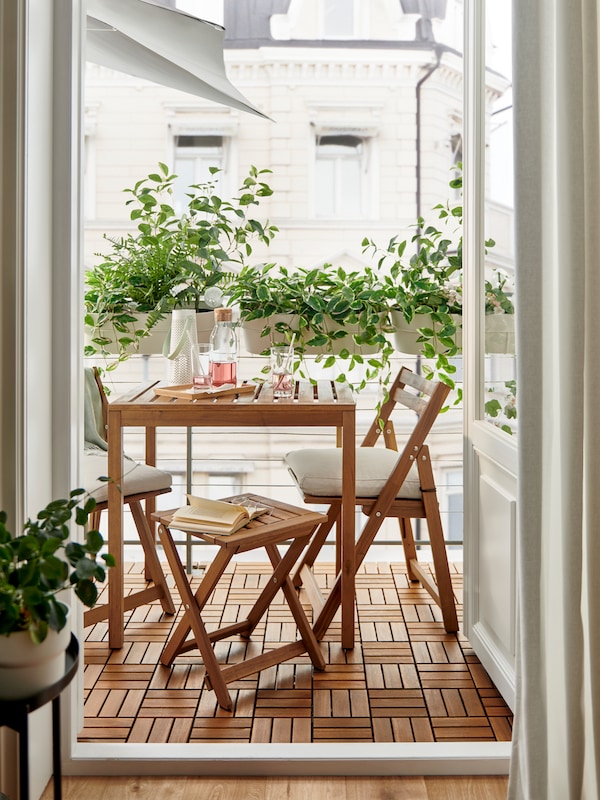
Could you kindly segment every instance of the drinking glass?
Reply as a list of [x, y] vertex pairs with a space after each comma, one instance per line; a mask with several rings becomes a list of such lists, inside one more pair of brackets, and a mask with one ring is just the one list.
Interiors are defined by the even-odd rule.
[[210, 345], [207, 343], [199, 343], [192, 346], [192, 383], [194, 389], [203, 390], [211, 389], [212, 385], [210, 367]]
[[270, 353], [270, 360], [273, 395], [276, 398], [288, 398], [292, 397], [294, 384], [293, 375], [293, 351], [287, 345], [271, 346]]

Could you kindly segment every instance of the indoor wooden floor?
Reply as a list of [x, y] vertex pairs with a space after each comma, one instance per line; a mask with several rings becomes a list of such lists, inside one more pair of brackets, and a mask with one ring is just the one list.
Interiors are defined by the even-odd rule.
[[[505, 800], [509, 778], [502, 776], [481, 776], [459, 777], [454, 776], [398, 777], [205, 777], [97, 777], [63, 777], [62, 800], [121, 800], [134, 797], [138, 800], [154, 800], [165, 797], [175, 800], [480, 800]], [[41, 800], [53, 800], [52, 784], [48, 784]]]
[[[445, 633], [437, 607], [419, 584], [409, 585], [404, 564], [364, 563], [357, 577], [356, 647], [345, 653], [339, 645], [339, 624], [335, 619], [322, 643], [327, 665], [325, 672], [314, 671], [306, 655], [228, 686], [235, 704], [232, 713], [218, 707], [213, 692], [205, 687], [203, 666], [196, 650], [178, 657], [172, 669], [159, 665], [160, 652], [174, 624], [174, 617], [163, 616], [158, 603], [128, 613], [123, 650], [111, 652], [106, 644], [107, 630], [105, 622], [87, 629], [85, 645], [85, 723], [78, 739], [89, 742], [278, 742], [366, 742], [505, 741], [511, 738], [512, 715], [463, 636]], [[269, 575], [268, 565], [242, 563], [226, 571], [203, 615], [214, 627], [243, 618]], [[279, 594], [248, 643], [238, 638], [217, 643], [218, 660], [229, 664], [296, 638], [296, 629], [287, 606]], [[143, 584], [142, 566], [132, 565], [126, 578], [129, 588]], [[460, 603], [462, 584], [460, 565], [451, 565], [456, 595]], [[323, 586], [331, 580], [331, 569], [325, 566], [318, 568]]]

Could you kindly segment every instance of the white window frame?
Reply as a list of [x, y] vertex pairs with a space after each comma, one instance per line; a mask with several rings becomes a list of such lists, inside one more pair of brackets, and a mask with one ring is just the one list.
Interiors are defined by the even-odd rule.
[[[312, 186], [312, 203], [311, 216], [318, 220], [330, 220], [342, 222], [359, 218], [374, 218], [379, 211], [377, 198], [378, 194], [375, 189], [377, 177], [377, 155], [375, 141], [375, 132], [371, 129], [362, 129], [338, 127], [315, 128], [312, 164], [313, 175]], [[317, 181], [319, 154], [319, 143], [322, 138], [331, 136], [352, 136], [362, 139], [363, 151], [359, 159], [361, 174], [361, 184], [359, 192], [360, 204], [356, 215], [343, 214], [334, 209], [334, 214], [321, 214], [318, 208], [317, 201], [318, 186]], [[337, 192], [341, 191], [338, 184]]]
[[[186, 157], [194, 163], [194, 177], [186, 182], [186, 186], [203, 183], [210, 180], [215, 183], [215, 191], [221, 197], [228, 198], [232, 196], [233, 186], [231, 185], [229, 163], [230, 138], [222, 133], [190, 130], [185, 132], [181, 131], [172, 134], [172, 148], [173, 154], [172, 163], [174, 173], [179, 175], [178, 161], [182, 160]], [[206, 146], [183, 148], [177, 144], [178, 138], [183, 136], [212, 137], [221, 138], [221, 144], [219, 148]], [[180, 213], [186, 209], [178, 201], [178, 189], [174, 192], [175, 209], [176, 213]], [[219, 166], [220, 172], [211, 177], [208, 173], [208, 166]], [[219, 153], [218, 160], [212, 161], [209, 157], [211, 149], [217, 151], [218, 148]], [[206, 171], [201, 166], [207, 166]]]
[[[292, 775], [397, 775], [498, 774], [507, 771], [511, 743], [432, 743], [279, 745], [275, 744], [222, 745], [106, 744], [77, 742], [77, 732], [81, 728], [82, 670], [64, 695], [62, 744], [65, 774], [78, 775], [249, 775], [253, 774]], [[76, 281], [77, 257], [82, 246], [67, 234], [55, 239], [64, 241], [65, 253], [57, 253], [56, 265], [66, 265], [52, 275], [55, 296], [63, 299], [79, 323], [70, 333], [70, 342], [57, 338], [53, 345], [57, 359], [47, 364], [48, 384], [57, 401], [68, 386], [73, 402], [71, 406], [55, 404], [57, 423], [51, 431], [54, 443], [50, 453], [54, 468], [53, 480], [62, 488], [71, 481], [65, 476], [69, 466], [64, 459], [76, 462], [82, 432], [73, 419], [83, 417], [78, 381], [68, 379], [81, 376], [81, 303], [73, 302], [65, 288]], [[64, 24], [69, 12], [76, 23], [80, 4], [63, 2], [61, 25], [46, 24], [39, 14], [53, 7], [47, 0], [26, 1], [18, 4], [31, 10], [32, 34], [28, 42], [36, 59], [54, 47], [57, 54], [67, 52], [70, 45], [77, 54], [84, 37], [83, 23], [73, 30]], [[65, 142], [78, 112], [77, 105], [69, 107], [81, 89], [57, 70], [48, 69], [54, 91], [47, 94], [64, 113], [48, 113], [44, 124], [27, 130], [33, 145], [42, 152], [46, 141]], [[78, 182], [79, 156], [73, 151], [70, 160], [65, 153], [57, 171], [63, 182]], [[36, 96], [25, 91], [26, 81], [41, 83], [36, 76], [26, 75], [22, 69], [17, 90], [28, 111], [34, 111]], [[46, 484], [50, 473], [44, 459], [37, 458], [32, 466], [42, 471]], [[50, 736], [38, 737], [43, 757], [50, 753]], [[24, 315], [23, 328], [32, 322], [30, 309], [22, 303], [18, 311]], [[61, 187], [52, 187], [57, 196], [68, 198], [70, 194]], [[0, 56], [2, 65], [11, 66], [7, 49]], [[38, 162], [48, 167], [51, 161], [43, 151]], [[4, 191], [6, 204], [14, 200], [9, 191]], [[36, 454], [47, 455], [35, 440]], [[31, 475], [26, 488], [37, 487]], [[20, 169], [25, 170], [25, 158], [21, 157]], [[39, 382], [39, 373], [34, 372], [36, 386]], [[75, 632], [82, 638], [80, 623]], [[27, 409], [20, 394], [24, 415]], [[53, 314], [58, 320], [61, 309]], [[65, 326], [56, 324], [61, 333]], [[33, 382], [26, 386], [33, 392]], [[71, 214], [72, 204], [65, 206]]]
[[[319, 35], [324, 40], [344, 40], [368, 38], [368, 30], [367, 26], [368, 16], [368, 3], [365, 3], [360, 0], [320, 0], [319, 17]], [[336, 1], [339, 7], [338, 11], [344, 12], [351, 3], [352, 5], [352, 29], [350, 34], [339, 33], [339, 34], [328, 32], [326, 29], [326, 11], [328, 4]]]

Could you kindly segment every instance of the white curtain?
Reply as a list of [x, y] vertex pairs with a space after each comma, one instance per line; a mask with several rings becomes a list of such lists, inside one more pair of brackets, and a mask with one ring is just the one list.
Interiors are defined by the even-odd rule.
[[509, 796], [513, 800], [598, 800], [600, 789], [600, 186], [598, 11], [595, 0], [517, 0], [514, 4], [514, 108], [516, 148], [516, 236], [518, 281], [520, 498], [519, 591], [520, 630], [517, 677], [517, 699]]

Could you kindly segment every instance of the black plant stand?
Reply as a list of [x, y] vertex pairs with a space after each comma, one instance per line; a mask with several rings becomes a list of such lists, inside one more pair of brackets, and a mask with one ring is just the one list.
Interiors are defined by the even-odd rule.
[[79, 645], [73, 633], [66, 653], [65, 673], [59, 681], [31, 696], [17, 700], [0, 700], [0, 726], [6, 726], [16, 731], [19, 735], [19, 800], [29, 800], [29, 773], [28, 752], [29, 746], [28, 723], [28, 715], [52, 700], [52, 732], [54, 800], [62, 800], [61, 781], [60, 713], [60, 693], [71, 681], [77, 670], [79, 657]]

